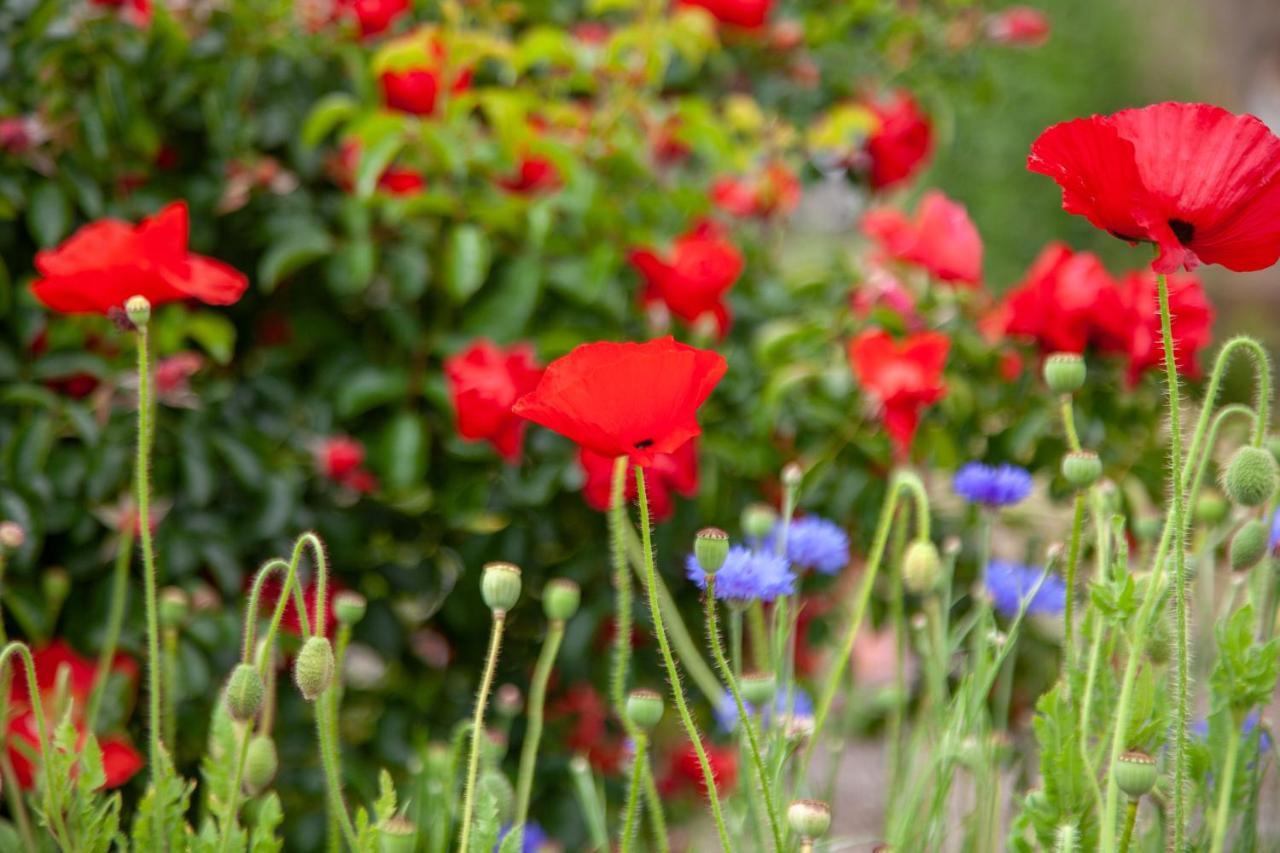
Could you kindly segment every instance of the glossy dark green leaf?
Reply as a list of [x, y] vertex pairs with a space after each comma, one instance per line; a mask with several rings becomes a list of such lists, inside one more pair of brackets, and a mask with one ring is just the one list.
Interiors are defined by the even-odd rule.
[[443, 279], [450, 298], [457, 303], [466, 302], [485, 282], [492, 259], [492, 249], [488, 236], [480, 227], [472, 225], [459, 225], [451, 230], [446, 240], [444, 260]]
[[27, 212], [27, 221], [28, 227], [37, 244], [42, 247], [50, 247], [62, 240], [70, 231], [72, 216], [71, 205], [59, 185], [53, 182], [44, 182], [37, 185], [31, 195]]

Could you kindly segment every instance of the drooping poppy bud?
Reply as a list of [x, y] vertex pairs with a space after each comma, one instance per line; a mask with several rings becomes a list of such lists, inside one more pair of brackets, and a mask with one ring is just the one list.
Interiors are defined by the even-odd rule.
[[1229, 547], [1229, 557], [1231, 566], [1234, 571], [1242, 571], [1250, 568], [1258, 563], [1266, 553], [1269, 544], [1270, 532], [1266, 524], [1257, 519], [1251, 519], [1243, 524], [1233, 537]]
[[1223, 479], [1223, 490], [1234, 503], [1248, 507], [1255, 507], [1264, 504], [1275, 493], [1277, 478], [1277, 462], [1269, 451], [1259, 447], [1247, 446], [1238, 449], [1230, 461]]
[[274, 779], [278, 768], [278, 756], [274, 742], [269, 735], [256, 735], [249, 743], [246, 757], [244, 781], [243, 783], [245, 791], [249, 796], [256, 796], [268, 788]]
[[294, 675], [295, 681], [304, 698], [311, 702], [332, 684], [336, 664], [333, 649], [328, 639], [317, 635], [307, 639], [299, 652], [294, 664]]
[[233, 671], [225, 692], [227, 707], [231, 717], [238, 722], [245, 722], [254, 718], [261, 708], [265, 693], [265, 686], [263, 680], [256, 667], [250, 664], [241, 662]]

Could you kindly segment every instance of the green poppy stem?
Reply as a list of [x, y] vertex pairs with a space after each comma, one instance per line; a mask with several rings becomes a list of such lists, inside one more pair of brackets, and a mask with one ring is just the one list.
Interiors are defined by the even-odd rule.
[[475, 791], [479, 770], [480, 744], [484, 734], [484, 716], [500, 650], [506, 615], [505, 611], [495, 609], [493, 613], [490, 640], [480, 685], [478, 689], [470, 734], [470, 743], [458, 849], [459, 853], [468, 853], [475, 806]]
[[120, 532], [113, 569], [107, 627], [102, 647], [100, 651], [92, 689], [85, 713], [85, 727], [88, 732], [94, 733], [101, 706], [103, 693], [115, 658], [127, 605], [129, 568], [132, 554], [133, 540], [133, 530], [127, 528]]
[[533, 779], [544, 719], [544, 711], [547, 687], [553, 666], [565, 632], [565, 623], [561, 620], [552, 620], [532, 677], [527, 710], [527, 727], [519, 765], [516, 792], [516, 808], [511, 833], [515, 839], [512, 843], [512, 849], [520, 850], [529, 810]]
[[1226, 837], [1232, 816], [1231, 802], [1241, 739], [1241, 721], [1232, 713], [1228, 732], [1227, 749], [1223, 769], [1218, 781], [1219, 795], [1214, 817], [1210, 853], [1221, 853], [1225, 848]]
[[630, 853], [634, 842], [636, 821], [646, 759], [647, 735], [641, 731], [633, 741], [634, 747], [633, 763], [626, 804], [624, 821], [620, 841], [620, 853]]

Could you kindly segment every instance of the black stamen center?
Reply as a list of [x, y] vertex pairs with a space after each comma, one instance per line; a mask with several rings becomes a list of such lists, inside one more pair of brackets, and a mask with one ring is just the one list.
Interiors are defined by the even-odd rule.
[[634, 443], [633, 447], [638, 450], [644, 450], [654, 445], [654, 439], [645, 439]]
[[1189, 244], [1194, 237], [1195, 231], [1195, 226], [1191, 223], [1178, 219], [1171, 219], [1168, 223], [1170, 228], [1178, 239], [1184, 245]]

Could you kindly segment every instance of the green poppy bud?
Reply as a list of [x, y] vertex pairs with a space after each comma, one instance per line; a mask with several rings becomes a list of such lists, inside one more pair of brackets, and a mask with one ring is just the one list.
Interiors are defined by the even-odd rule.
[[1223, 490], [1234, 503], [1248, 507], [1260, 506], [1270, 499], [1276, 490], [1277, 474], [1277, 462], [1269, 451], [1258, 447], [1246, 446], [1238, 449], [1230, 461], [1223, 478]]
[[548, 582], [544, 590], [543, 604], [545, 613], [548, 619], [554, 622], [563, 622], [573, 617], [579, 608], [581, 597], [581, 591], [579, 585], [572, 580], [557, 578]]
[[244, 722], [253, 719], [261, 709], [265, 694], [265, 685], [259, 672], [253, 665], [242, 662], [236, 666], [229, 679], [225, 692], [225, 697], [228, 711], [233, 720]]
[[417, 846], [417, 826], [405, 817], [396, 815], [381, 822], [378, 827], [378, 835], [379, 853], [414, 853]]
[[937, 587], [941, 577], [942, 566], [939, 554], [933, 543], [927, 540], [915, 540], [910, 544], [903, 559], [903, 580], [907, 589], [914, 594], [921, 595], [931, 592]]
[[189, 610], [189, 597], [183, 589], [170, 586], [161, 591], [159, 599], [159, 620], [162, 626], [169, 628], [175, 628], [181, 626], [186, 620]]
[[1061, 467], [1062, 473], [1069, 483], [1078, 489], [1083, 489], [1093, 485], [1102, 475], [1102, 464], [1097, 454], [1091, 451], [1073, 451], [1064, 456]]
[[274, 779], [278, 768], [278, 759], [276, 747], [271, 737], [267, 735], [257, 735], [251, 739], [247, 750], [243, 784], [246, 794], [252, 797], [258, 795], [268, 788]]
[[309, 701], [313, 701], [332, 684], [335, 668], [335, 660], [332, 646], [327, 638], [320, 636], [311, 636], [303, 645], [295, 661], [294, 670], [295, 681], [304, 698]]
[[829, 805], [823, 802], [815, 800], [803, 799], [792, 802], [788, 809], [787, 816], [790, 828], [803, 839], [813, 840], [824, 836], [830, 828], [831, 820], [831, 811]]
[[1085, 362], [1080, 355], [1072, 353], [1054, 353], [1047, 357], [1043, 366], [1043, 376], [1050, 390], [1057, 394], [1071, 394], [1083, 387], [1087, 374]]
[[719, 528], [707, 527], [698, 531], [695, 538], [694, 549], [695, 558], [705, 574], [714, 575], [723, 565], [727, 557], [730, 547], [730, 542], [728, 534]]
[[643, 730], [650, 730], [657, 726], [664, 714], [664, 704], [662, 696], [655, 691], [644, 689], [637, 689], [630, 692], [625, 703], [625, 709], [628, 720], [634, 725]]
[[125, 311], [130, 321], [136, 327], [140, 329], [148, 325], [151, 314], [151, 304], [145, 296], [136, 295], [126, 300]]
[[1257, 519], [1251, 519], [1243, 524], [1234, 535], [1229, 546], [1229, 557], [1232, 570], [1242, 571], [1250, 568], [1259, 562], [1265, 554], [1269, 545], [1270, 531], [1264, 523]]
[[341, 625], [353, 626], [362, 620], [367, 610], [367, 601], [363, 596], [356, 592], [348, 590], [343, 590], [334, 594], [333, 601], [334, 614]]
[[1195, 519], [1201, 523], [1210, 527], [1216, 526], [1225, 520], [1230, 508], [1229, 504], [1222, 494], [1216, 491], [1206, 490], [1200, 494], [1197, 500], [1194, 515]]
[[497, 807], [500, 823], [505, 824], [510, 822], [513, 809], [515, 795], [513, 787], [506, 775], [496, 768], [490, 768], [482, 772], [477, 780], [477, 790], [481, 797], [492, 796]]
[[481, 582], [482, 597], [489, 609], [495, 613], [506, 613], [518, 602], [521, 590], [521, 572], [517, 566], [506, 562], [492, 562], [484, 565]]
[[772, 674], [756, 672], [742, 674], [739, 685], [744, 700], [757, 708], [767, 706], [774, 697], [776, 689], [776, 680]]
[[747, 506], [742, 513], [741, 524], [744, 533], [749, 537], [755, 539], [763, 539], [771, 533], [778, 519], [778, 514], [771, 506], [761, 503], [754, 503]]
[[1114, 770], [1116, 782], [1119, 789], [1131, 798], [1138, 799], [1151, 791], [1156, 783], [1158, 775], [1155, 758], [1137, 750], [1124, 753], [1120, 758]]

